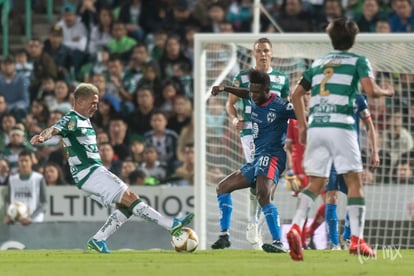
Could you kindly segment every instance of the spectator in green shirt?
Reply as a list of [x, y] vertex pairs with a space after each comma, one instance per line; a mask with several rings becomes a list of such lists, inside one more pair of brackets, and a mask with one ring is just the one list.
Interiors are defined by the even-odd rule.
[[124, 64], [126, 64], [133, 48], [137, 43], [137, 41], [127, 35], [127, 30], [125, 24], [121, 22], [118, 21], [113, 24], [112, 31], [112, 35], [113, 39], [111, 39], [108, 43], [108, 47], [111, 54], [117, 54], [121, 55], [121, 58]]

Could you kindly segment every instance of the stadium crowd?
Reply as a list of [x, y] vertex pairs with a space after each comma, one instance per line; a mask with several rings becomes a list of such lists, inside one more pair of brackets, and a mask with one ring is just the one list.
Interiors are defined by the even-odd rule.
[[[41, 146], [32, 147], [27, 141], [42, 129], [55, 123], [70, 109], [74, 87], [81, 82], [91, 82], [100, 90], [100, 101], [98, 110], [92, 120], [97, 133], [97, 141], [104, 165], [127, 183], [134, 185], [156, 185], [166, 183], [177, 185], [193, 185], [194, 166], [192, 105], [194, 93], [193, 88], [194, 34], [200, 32], [208, 33], [231, 32], [250, 32], [253, 18], [252, 0], [80, 0], [76, 1], [55, 1], [55, 9], [59, 15], [58, 21], [51, 25], [48, 36], [44, 38], [32, 37], [20, 50], [2, 58], [0, 80], [0, 185], [7, 185], [8, 176], [17, 173], [19, 151], [28, 150], [32, 152], [34, 170], [42, 173], [47, 185], [73, 184], [66, 159], [58, 138], [49, 141]], [[323, 32], [327, 24], [334, 18], [345, 16], [355, 19], [361, 32], [414, 32], [414, 12], [410, 0], [348, 0], [303, 1], [299, 0], [262, 0], [263, 4], [276, 25], [263, 12], [261, 16], [261, 32]], [[414, 110], [408, 96], [414, 84], [414, 75], [400, 76], [401, 96], [397, 97], [399, 112], [393, 112], [389, 118], [381, 118], [385, 114], [377, 110], [372, 114], [380, 130], [387, 128], [389, 141], [382, 141], [391, 152], [386, 154], [388, 162], [402, 172], [411, 171], [408, 183], [414, 184], [412, 164], [402, 162], [402, 154], [409, 155], [413, 145], [410, 123]], [[375, 103], [376, 109], [382, 106], [386, 110], [388, 102]], [[389, 121], [396, 129], [390, 129], [385, 126]], [[225, 117], [225, 110], [216, 110]]]

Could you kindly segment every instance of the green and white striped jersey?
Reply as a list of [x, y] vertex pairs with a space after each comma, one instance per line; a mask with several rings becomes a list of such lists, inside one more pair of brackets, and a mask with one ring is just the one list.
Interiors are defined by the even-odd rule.
[[[270, 93], [275, 94], [280, 97], [285, 98], [289, 97], [289, 78], [287, 74], [283, 72], [271, 68], [268, 72], [270, 79]], [[251, 115], [251, 107], [248, 99], [239, 99], [236, 105], [236, 109], [241, 111], [242, 118], [248, 124], [240, 133], [241, 138], [246, 135], [252, 134]], [[249, 88], [249, 68], [241, 71], [234, 77], [233, 84], [234, 87]]]
[[60, 131], [67, 156], [72, 176], [76, 184], [79, 188], [84, 184], [92, 173], [100, 166], [102, 166], [102, 162], [99, 153], [96, 141], [96, 133], [89, 119], [81, 115], [72, 109], [62, 117], [53, 127]]
[[344, 51], [333, 51], [322, 57], [315, 60], [311, 66], [303, 73], [303, 78], [311, 84], [311, 92], [312, 94], [310, 102], [309, 119], [309, 128], [314, 127], [331, 127], [354, 130], [354, 108], [355, 98], [359, 91], [360, 79], [366, 77], [375, 78], [370, 64], [366, 57]]

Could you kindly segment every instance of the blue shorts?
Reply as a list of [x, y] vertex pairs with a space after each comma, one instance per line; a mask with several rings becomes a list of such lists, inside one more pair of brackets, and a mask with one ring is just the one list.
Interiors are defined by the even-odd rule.
[[252, 188], [256, 188], [256, 176], [264, 176], [274, 181], [275, 184], [277, 184], [279, 180], [280, 174], [284, 171], [286, 162], [286, 157], [278, 156], [267, 156], [266, 155], [255, 159], [251, 162], [244, 165], [240, 168], [241, 173], [246, 177]]
[[325, 187], [325, 191], [340, 191], [347, 195], [348, 190], [343, 175], [338, 175], [336, 171], [334, 166], [332, 164], [328, 182], [326, 186]]

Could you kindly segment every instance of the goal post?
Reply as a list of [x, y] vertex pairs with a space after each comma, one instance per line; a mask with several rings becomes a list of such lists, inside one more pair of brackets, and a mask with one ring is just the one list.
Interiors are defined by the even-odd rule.
[[[253, 65], [251, 49], [255, 40], [265, 36], [272, 42], [273, 50], [272, 66], [287, 73], [290, 78], [290, 89], [292, 90], [299, 77], [312, 60], [333, 50], [327, 34], [269, 34], [196, 34], [194, 52], [194, 79], [195, 169], [195, 229], [199, 236], [201, 249], [209, 249], [211, 244], [217, 239], [219, 232], [219, 211], [215, 191], [219, 179], [228, 173], [239, 168], [244, 162], [238, 135], [226, 119], [225, 105], [226, 95], [210, 98], [211, 86], [221, 84], [230, 85], [234, 74]], [[395, 173], [398, 165], [395, 161], [395, 155], [407, 157], [411, 170], [414, 166], [414, 151], [406, 145], [396, 145], [392, 140], [389, 148], [387, 144], [380, 144], [381, 158], [391, 162], [383, 162], [381, 169], [374, 172], [367, 171], [365, 177], [374, 179], [364, 179], [366, 183], [367, 220], [365, 230], [365, 237], [372, 244], [414, 248], [414, 185], [405, 184], [403, 177]], [[368, 57], [376, 74], [378, 83], [392, 80], [396, 93], [393, 99], [368, 100], [378, 132], [379, 140], [383, 143], [388, 140], [390, 129], [394, 128], [393, 121], [388, 119], [398, 112], [402, 116], [403, 126], [412, 139], [414, 131], [414, 108], [409, 108], [414, 99], [414, 68], [414, 37], [410, 34], [358, 34], [352, 51]], [[245, 232], [248, 214], [248, 199], [246, 191], [238, 191], [233, 194], [233, 215], [231, 225], [232, 249], [251, 249], [245, 238]], [[294, 213], [296, 201], [284, 187], [284, 179], [282, 178], [276, 191], [275, 202], [279, 210], [282, 224], [289, 225]], [[346, 200], [341, 194], [338, 206], [338, 215], [340, 220], [344, 219]], [[361, 135], [361, 150], [367, 150], [366, 136]], [[309, 216], [313, 216], [317, 204], [314, 205]]]

